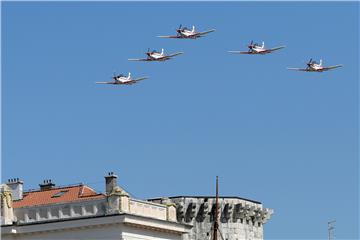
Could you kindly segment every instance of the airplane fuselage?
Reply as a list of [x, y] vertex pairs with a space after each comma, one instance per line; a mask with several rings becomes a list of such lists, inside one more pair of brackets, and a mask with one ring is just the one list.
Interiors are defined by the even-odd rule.
[[309, 65], [307, 69], [309, 70], [307, 71], [316, 71], [320, 72], [323, 71], [324, 67], [320, 64], [313, 63]]
[[254, 52], [257, 53], [267, 53], [267, 49], [263, 48], [265, 47], [258, 46], [254, 46], [250, 49]]
[[260, 52], [264, 50], [263, 48], [258, 46], [255, 46], [251, 49], [257, 52]]
[[196, 38], [200, 37], [197, 32], [193, 30], [189, 30], [185, 29], [186, 30], [180, 30], [179, 33], [182, 39], [183, 38]]
[[183, 30], [179, 33], [181, 33], [181, 35], [188, 37], [189, 37], [195, 34], [195, 32], [188, 30]]
[[312, 66], [311, 64], [311, 68], [315, 69], [316, 70], [322, 69], [323, 67], [317, 64], [313, 64]]
[[114, 80], [115, 80], [115, 84], [127, 84], [133, 82], [133, 80], [129, 77], [115, 77]]
[[150, 53], [148, 56], [151, 58], [155, 59], [159, 59], [163, 57], [163, 54], [155, 52], [154, 53]]
[[149, 60], [158, 61], [164, 61], [170, 59], [167, 56], [162, 53], [154, 52], [152, 53], [147, 53]]

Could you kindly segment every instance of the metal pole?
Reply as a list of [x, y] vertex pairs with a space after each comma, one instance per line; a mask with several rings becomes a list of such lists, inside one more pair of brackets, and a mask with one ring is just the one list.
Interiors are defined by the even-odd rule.
[[328, 240], [332, 240], [334, 239], [334, 235], [333, 232], [335, 228], [334, 223], [335, 225], [336, 220], [332, 220], [334, 221], [329, 221], [328, 224]]
[[217, 240], [217, 235], [218, 237], [217, 231], [218, 233], [218, 208], [219, 204], [218, 199], [218, 176], [216, 176], [216, 193], [215, 210], [214, 223], [213, 236], [213, 240]]

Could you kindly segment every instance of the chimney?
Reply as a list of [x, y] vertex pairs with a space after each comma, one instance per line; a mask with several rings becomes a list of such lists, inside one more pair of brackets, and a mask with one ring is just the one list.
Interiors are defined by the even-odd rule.
[[23, 181], [22, 181], [18, 178], [14, 178], [12, 179], [8, 179], [7, 186], [11, 189], [12, 195], [13, 200], [21, 200], [23, 197]]
[[105, 184], [106, 190], [106, 195], [108, 195], [112, 192], [113, 188], [117, 186], [117, 178], [119, 177], [112, 172], [108, 172], [108, 174], [109, 175], [105, 176], [105, 180], [106, 186]]
[[54, 182], [53, 184], [51, 179], [46, 179], [48, 180], [44, 180], [43, 183], [44, 184], [39, 184], [41, 192], [42, 191], [50, 190], [55, 186]]

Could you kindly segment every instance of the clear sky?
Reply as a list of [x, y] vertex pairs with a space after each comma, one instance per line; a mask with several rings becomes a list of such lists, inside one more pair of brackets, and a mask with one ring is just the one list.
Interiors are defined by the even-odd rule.
[[[108, 170], [119, 174], [119, 183], [137, 198], [145, 198], [176, 195], [213, 195], [215, 176], [220, 175], [220, 194], [254, 199], [275, 210], [273, 217], [265, 226], [265, 238], [270, 239], [327, 239], [327, 221], [336, 219], [336, 239], [357, 239], [359, 222], [358, 106], [359, 28], [359, 2], [272, 2], [229, 2], [225, 3], [201, 2], [133, 2], [58, 2], [48, 3], [2, 2], [2, 182], [9, 178], [19, 177], [24, 180], [26, 189], [36, 188], [43, 179], [51, 178], [58, 185], [85, 182], [99, 191], [104, 191], [104, 176]], [[216, 27], [216, 31], [199, 40], [160, 39], [155, 36], [173, 34], [179, 24], [190, 27], [194, 24], [200, 31]], [[264, 56], [232, 55], [227, 50], [246, 50], [246, 45], [252, 40], [265, 43], [268, 48], [286, 44], [286, 49]], [[303, 67], [310, 57], [323, 60], [325, 65], [345, 64], [343, 68], [323, 73], [306, 73], [286, 70], [286, 67]], [[130, 70], [134, 77], [147, 75], [149, 79], [138, 84], [129, 86], [95, 85], [96, 81], [109, 81], [114, 71], [127, 74]], [[170, 52], [183, 51], [186, 53], [166, 62], [128, 62], [128, 58], [145, 57], [144, 52], [149, 48]]]

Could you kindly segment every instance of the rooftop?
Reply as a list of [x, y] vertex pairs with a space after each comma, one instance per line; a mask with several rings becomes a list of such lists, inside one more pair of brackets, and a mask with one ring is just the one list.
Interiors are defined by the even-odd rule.
[[88, 200], [101, 199], [105, 198], [105, 194], [98, 193], [88, 186], [81, 184], [77, 185], [68, 186], [60, 187], [53, 187], [47, 190], [40, 190], [42, 189], [29, 191], [23, 193], [23, 198], [18, 200], [14, 200], [13, 204], [13, 208], [29, 207], [43, 205], [61, 203], [80, 201]]

